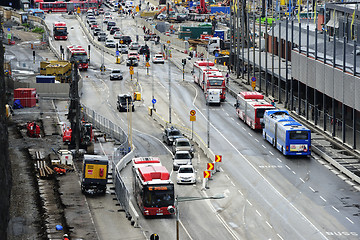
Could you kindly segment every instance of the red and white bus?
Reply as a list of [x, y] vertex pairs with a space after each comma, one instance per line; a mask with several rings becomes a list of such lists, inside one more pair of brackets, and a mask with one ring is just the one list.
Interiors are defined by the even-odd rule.
[[193, 66], [193, 72], [192, 70], [194, 81], [194, 82], [200, 86], [204, 92], [204, 93], [208, 93], [210, 89], [221, 89], [220, 96], [220, 101], [224, 101], [226, 97], [226, 83], [225, 78], [219, 70], [215, 67], [213, 62], [209, 61], [196, 61]]
[[153, 216], [170, 215], [174, 213], [168, 209], [175, 209], [174, 183], [170, 179], [170, 175], [166, 168], [162, 166], [159, 158], [153, 157], [141, 157], [132, 159], [133, 167], [133, 191], [135, 199], [143, 215], [148, 216]]
[[95, 9], [101, 6], [102, 2], [102, 0], [87, 0], [83, 1], [79, 0], [74, 0], [65, 2], [65, 1], [44, 2], [43, 0], [35, 0], [36, 9], [37, 8], [49, 13], [54, 12], [68, 12], [73, 11], [71, 12], [76, 12], [79, 7], [81, 11], [86, 11], [89, 9]]
[[67, 40], [68, 37], [66, 36], [68, 35], [66, 23], [64, 22], [55, 22], [53, 25], [53, 35], [55, 40]]
[[226, 95], [226, 83], [225, 78], [220, 71], [209, 71], [204, 74], [204, 81], [203, 81], [201, 86], [205, 93], [206, 91], [207, 93], [208, 89], [221, 89], [220, 98], [221, 101], [225, 101]]
[[81, 46], [71, 45], [67, 47], [66, 52], [66, 57], [65, 55], [66, 60], [70, 61], [71, 62], [77, 62], [78, 64], [78, 68], [81, 70], [86, 70], [88, 69], [89, 61], [88, 56], [86, 50]]
[[265, 101], [263, 95], [259, 93], [255, 92], [242, 92], [237, 95], [236, 110], [237, 114], [241, 120], [242, 120], [253, 129], [263, 129], [263, 120], [264, 114], [266, 110], [275, 109], [273, 105]]

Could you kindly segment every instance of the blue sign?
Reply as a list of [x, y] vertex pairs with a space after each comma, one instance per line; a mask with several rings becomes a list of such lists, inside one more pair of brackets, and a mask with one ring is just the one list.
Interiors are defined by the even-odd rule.
[[116, 51], [116, 56], [119, 56], [119, 51]]
[[152, 103], [155, 104], [156, 103], [156, 99], [152, 99]]
[[254, 83], [256, 81], [256, 77], [252, 77], [251, 79]]
[[7, 31], [10, 31], [10, 28], [7, 28]]
[[215, 54], [215, 57], [218, 57], [219, 55], [217, 51]]

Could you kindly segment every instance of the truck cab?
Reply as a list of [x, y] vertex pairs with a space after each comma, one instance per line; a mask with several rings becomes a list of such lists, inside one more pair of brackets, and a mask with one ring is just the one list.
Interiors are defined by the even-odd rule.
[[134, 103], [132, 97], [131, 98], [130, 94], [120, 94], [118, 95], [117, 104], [117, 108], [120, 112], [123, 111], [130, 111], [130, 110], [134, 112], [135, 110]]

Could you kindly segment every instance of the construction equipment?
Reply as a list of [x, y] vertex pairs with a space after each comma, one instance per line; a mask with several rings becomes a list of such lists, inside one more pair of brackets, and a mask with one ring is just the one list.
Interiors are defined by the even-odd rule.
[[62, 83], [68, 83], [71, 75], [71, 64], [69, 61], [57, 60], [53, 60], [49, 61], [44, 61], [40, 62], [40, 74], [46, 76], [55, 76], [55, 80], [56, 80]]
[[108, 163], [109, 161], [107, 156], [91, 155], [84, 155], [83, 166], [82, 176], [81, 183], [81, 187], [82, 193], [87, 194], [93, 194], [97, 193], [106, 194], [106, 187], [108, 176]]
[[36, 124], [36, 122], [34, 121], [32, 122], [28, 122], [27, 125], [27, 135], [30, 137], [35, 138], [39, 138], [40, 136], [40, 126]]

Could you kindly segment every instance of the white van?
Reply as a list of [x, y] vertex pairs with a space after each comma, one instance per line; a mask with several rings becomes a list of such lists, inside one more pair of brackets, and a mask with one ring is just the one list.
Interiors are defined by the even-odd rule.
[[132, 1], [126, 1], [125, 3], [125, 7], [130, 8], [134, 8], [134, 2]]

